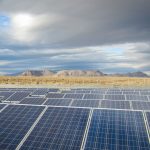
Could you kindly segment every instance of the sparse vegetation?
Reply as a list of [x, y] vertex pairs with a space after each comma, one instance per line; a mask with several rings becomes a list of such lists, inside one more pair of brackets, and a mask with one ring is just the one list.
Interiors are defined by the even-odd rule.
[[0, 79], [0, 84], [26, 85], [46, 85], [67, 86], [89, 86], [97, 86], [102, 87], [100, 86], [107, 87], [150, 87], [150, 78], [138, 78], [120, 77], [35, 77], [31, 76], [23, 77], [21, 76], [15, 77], [1, 76]]

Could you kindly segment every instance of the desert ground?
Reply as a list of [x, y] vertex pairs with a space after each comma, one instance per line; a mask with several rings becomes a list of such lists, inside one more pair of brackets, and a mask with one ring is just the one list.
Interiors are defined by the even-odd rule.
[[66, 87], [121, 87], [130, 88], [134, 87], [139, 88], [149, 88], [150, 86], [150, 78], [138, 78], [120, 77], [32, 77], [25, 77], [19, 76], [15, 77], [5, 76], [0, 76], [0, 87], [39, 87], [37, 86], [44, 87], [59, 87], [57, 88]]

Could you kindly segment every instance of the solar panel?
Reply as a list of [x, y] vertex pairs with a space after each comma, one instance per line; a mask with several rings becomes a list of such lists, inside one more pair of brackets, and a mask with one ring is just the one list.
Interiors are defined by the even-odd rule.
[[51, 88], [49, 89], [48, 90], [49, 94], [51, 92], [58, 92], [60, 90], [56, 88]]
[[104, 108], [108, 108], [121, 109], [130, 109], [130, 105], [129, 101], [116, 101], [104, 100], [102, 101], [101, 102], [101, 106], [99, 107]]
[[0, 96], [4, 98], [1, 100], [6, 100], [8, 98], [15, 93], [13, 92], [0, 92]]
[[138, 101], [148, 101], [148, 97], [147, 96], [133, 95], [126, 95], [126, 100], [131, 100], [135, 101], [133, 100]]
[[121, 94], [123, 93], [120, 91], [109, 91], [105, 93], [109, 95], [110, 94], [122, 95]]
[[123, 95], [105, 95], [105, 99], [108, 100], [125, 100], [125, 96]]
[[103, 95], [99, 94], [85, 94], [83, 98], [84, 99], [103, 99]]
[[124, 91], [123, 94], [130, 95], [139, 95], [139, 92], [129, 91]]
[[48, 93], [46, 97], [49, 98], [63, 98], [64, 96], [64, 94], [60, 93]]
[[71, 104], [72, 99], [47, 99], [45, 103], [43, 104], [45, 105], [58, 106], [69, 106], [70, 102]]
[[64, 98], [68, 98], [77, 99], [82, 99], [83, 95], [84, 94], [65, 94]]
[[97, 90], [95, 91], [91, 91], [91, 94], [98, 94], [102, 95], [106, 93], [106, 91], [102, 91], [98, 90], [100, 91]]
[[89, 109], [66, 108], [55, 108], [51, 107], [46, 110], [46, 111], [42, 117], [29, 136], [25, 142], [22, 146], [21, 149], [36, 149], [36, 150], [40, 149], [47, 150], [45, 149], [58, 150], [75, 150], [80, 149], [82, 142], [83, 137], [87, 122], [89, 113]]
[[81, 91], [77, 90], [76, 93], [84, 93], [82, 94], [87, 93], [91, 93], [91, 91], [89, 90], [83, 90]]
[[[146, 112], [146, 115], [148, 126], [150, 129], [150, 112]], [[149, 134], [150, 134], [150, 130], [149, 130]]]
[[146, 102], [136, 101], [132, 101], [132, 106], [134, 110], [150, 110], [150, 102]]
[[26, 97], [29, 96], [30, 92], [17, 92], [15, 93], [6, 100], [8, 101], [20, 101]]
[[48, 89], [39, 89], [35, 91], [31, 94], [34, 95], [45, 95], [48, 91]]
[[44, 108], [45, 107], [27, 106], [15, 105], [11, 105], [7, 107], [0, 113], [0, 149], [3, 150], [14, 150], [21, 141], [24, 136], [25, 136], [27, 132]]
[[4, 104], [0, 104], [0, 111], [7, 105]]
[[94, 110], [90, 125], [88, 134], [85, 147], [85, 150], [149, 150], [150, 146], [146, 129], [143, 117], [142, 112], [129, 111], [113, 110]]
[[98, 100], [74, 100], [72, 104], [71, 105], [71, 106], [82, 107], [99, 107], [99, 105], [100, 101]]
[[150, 91], [141, 91], [140, 94], [143, 95], [150, 95]]
[[77, 91], [68, 90], [65, 90], [61, 91], [61, 93], [75, 93]]
[[35, 97], [26, 97], [28, 98], [24, 98], [20, 103], [21, 104], [30, 104], [39, 105], [43, 104], [46, 99], [45, 98]]

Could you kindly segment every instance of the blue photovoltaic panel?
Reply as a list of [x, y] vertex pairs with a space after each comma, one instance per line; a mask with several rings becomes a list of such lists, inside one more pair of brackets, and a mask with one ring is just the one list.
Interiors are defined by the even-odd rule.
[[126, 95], [126, 100], [130, 100], [141, 101], [148, 101], [148, 97], [147, 96], [133, 95]]
[[143, 117], [142, 112], [129, 111], [113, 110], [94, 110], [89, 130], [87, 139], [86, 141], [85, 150], [149, 150], [150, 146], [146, 129]]
[[70, 102], [71, 104], [72, 99], [47, 99], [45, 103], [43, 104], [45, 105], [58, 106], [69, 106]]
[[132, 106], [134, 110], [150, 110], [150, 102], [136, 101], [132, 101]]
[[123, 94], [132, 95], [139, 95], [139, 92], [135, 91], [137, 92], [131, 91], [124, 91]]
[[58, 92], [60, 90], [56, 88], [50, 88], [52, 89], [48, 89], [49, 94], [51, 92]]
[[106, 93], [106, 91], [102, 91], [98, 90], [100, 91], [97, 90], [95, 91], [91, 91], [91, 94], [98, 94], [102, 95]]
[[64, 98], [68, 98], [77, 99], [82, 99], [83, 95], [84, 94], [65, 94]]
[[123, 93], [120, 91], [109, 91], [105, 93], [109, 95], [110, 94], [112, 94], [119, 95]]
[[71, 106], [80, 107], [97, 107], [98, 109], [100, 101], [98, 100], [74, 100]]
[[26, 97], [29, 96], [30, 92], [17, 92], [15, 93], [6, 100], [8, 101], [20, 101]]
[[38, 89], [31, 94], [33, 95], [43, 95], [47, 94], [48, 90], [49, 89]]
[[150, 95], [150, 91], [141, 91], [141, 93], [140, 91], [141, 95]]
[[0, 104], [0, 110], [4, 108], [6, 105], [4, 104]]
[[64, 96], [64, 94], [60, 93], [48, 93], [46, 97], [49, 98], [63, 98]]
[[109, 108], [122, 109], [130, 109], [130, 105], [129, 101], [116, 101], [104, 100], [102, 101], [101, 102], [101, 106], [99, 107], [104, 108]]
[[85, 94], [83, 98], [84, 99], [103, 99], [103, 95], [99, 94]]
[[[150, 112], [146, 112], [146, 115], [149, 128], [150, 128]], [[149, 133], [150, 135], [150, 131], [149, 129]]]
[[76, 93], [83, 93], [81, 94], [87, 93], [91, 93], [91, 91], [87, 90], [83, 90], [81, 91], [77, 90]]
[[35, 97], [30, 98], [32, 97], [26, 97], [28, 98], [24, 98], [20, 103], [21, 104], [30, 104], [39, 105], [43, 104], [46, 99], [45, 98]]
[[87, 122], [89, 114], [89, 110], [88, 109], [74, 108], [60, 108], [62, 107], [57, 108], [53, 107], [49, 107], [44, 114], [27, 139], [23, 145], [22, 145], [21, 149], [40, 150], [79, 150], [81, 146], [83, 137]]
[[6, 100], [8, 98], [15, 93], [13, 92], [0, 92], [0, 96], [4, 97], [3, 98], [2, 100]]
[[65, 90], [61, 91], [61, 93], [75, 93], [75, 91], [69, 90]]
[[105, 99], [108, 100], [125, 100], [125, 96], [123, 95], [105, 95]]
[[37, 106], [39, 107], [33, 106], [28, 106], [14, 105], [10, 105], [0, 113], [0, 149], [3, 150], [14, 150], [21, 141], [28, 131], [37, 118], [40, 114], [44, 108], [45, 107]]

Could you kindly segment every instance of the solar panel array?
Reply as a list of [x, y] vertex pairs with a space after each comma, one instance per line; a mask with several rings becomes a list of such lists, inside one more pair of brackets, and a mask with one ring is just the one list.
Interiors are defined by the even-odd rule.
[[79, 150], [77, 149], [86, 150], [150, 150], [150, 89], [129, 89], [107, 88], [103, 88], [99, 89], [95, 88], [63, 89], [51, 88], [53, 89], [45, 88], [6, 88], [0, 88], [0, 97], [2, 97], [2, 103], [0, 103], [0, 150], [20, 150], [18, 149], [27, 150], [42, 150], [40, 149], [47, 150]]

